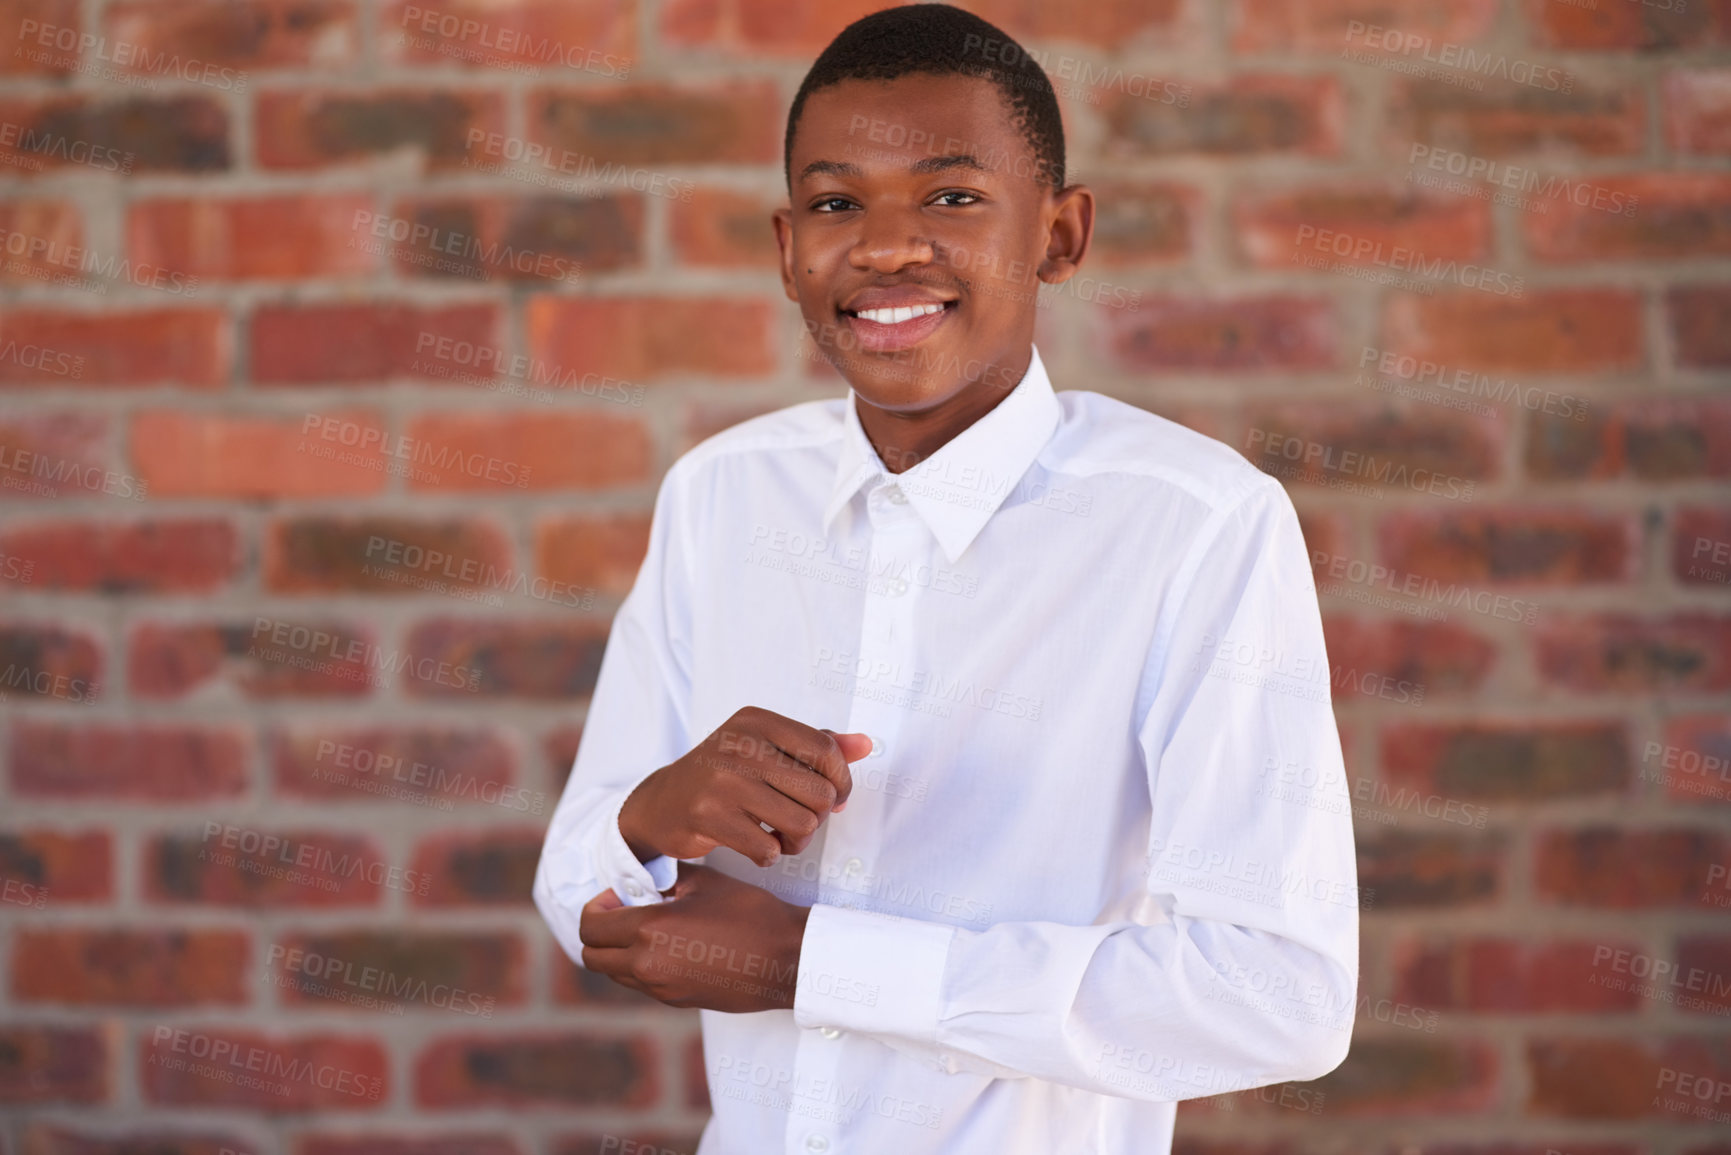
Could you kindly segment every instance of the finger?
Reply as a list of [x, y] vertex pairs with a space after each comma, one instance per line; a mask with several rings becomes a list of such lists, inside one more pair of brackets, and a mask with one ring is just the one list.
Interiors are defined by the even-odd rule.
[[602, 947], [622, 947], [630, 945], [635, 939], [638, 926], [651, 908], [647, 907], [606, 910], [595, 909], [596, 899], [583, 907], [579, 923], [579, 938], [584, 945]]
[[764, 721], [766, 737], [791, 758], [809, 767], [834, 785], [837, 804], [845, 801], [852, 788], [851, 771], [833, 732], [813, 728], [793, 720], [774, 715]]
[[585, 946], [580, 952], [581, 964], [587, 969], [603, 975], [634, 989], [640, 989], [631, 975], [630, 951], [623, 949]]
[[721, 823], [721, 828], [711, 836], [718, 839], [720, 843], [745, 856], [760, 867], [768, 867], [777, 860], [782, 852], [780, 840], [774, 835], [765, 830], [741, 810], [733, 817]]
[[617, 909], [625, 905], [614, 890], [610, 888], [593, 897], [584, 907], [584, 910], [594, 909], [598, 911]]
[[[779, 837], [784, 852], [797, 854], [815, 833], [828, 809], [816, 810], [793, 799], [766, 785], [754, 783], [742, 804], [745, 812], [751, 819], [769, 825]], [[805, 774], [806, 778], [813, 779], [813, 775]]]

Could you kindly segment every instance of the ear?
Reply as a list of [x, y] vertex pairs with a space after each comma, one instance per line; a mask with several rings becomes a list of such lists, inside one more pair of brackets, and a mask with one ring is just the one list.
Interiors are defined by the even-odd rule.
[[1094, 222], [1095, 200], [1092, 191], [1084, 185], [1076, 184], [1067, 187], [1053, 194], [1045, 211], [1048, 235], [1045, 257], [1037, 271], [1038, 278], [1045, 283], [1060, 284], [1071, 278], [1081, 266], [1090, 246]]
[[797, 304], [799, 299], [795, 288], [793, 243], [791, 233], [791, 208], [777, 208], [772, 214], [772, 223], [779, 252], [780, 273], [786, 298]]

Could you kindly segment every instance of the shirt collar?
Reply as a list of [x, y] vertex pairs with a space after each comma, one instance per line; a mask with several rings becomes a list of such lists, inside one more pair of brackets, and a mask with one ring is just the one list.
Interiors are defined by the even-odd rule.
[[1026, 472], [1059, 423], [1060, 407], [1036, 347], [1024, 376], [1007, 397], [927, 459], [899, 475], [889, 474], [865, 434], [858, 417], [856, 393], [850, 388], [845, 407], [843, 440], [831, 493], [824, 511], [825, 532], [831, 532], [836, 517], [863, 485], [874, 479], [901, 484], [909, 503], [932, 532], [952, 564], [960, 557]]

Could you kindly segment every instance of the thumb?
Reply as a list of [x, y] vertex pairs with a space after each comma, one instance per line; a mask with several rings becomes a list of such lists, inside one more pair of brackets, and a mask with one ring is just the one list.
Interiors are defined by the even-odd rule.
[[825, 728], [824, 732], [832, 735], [841, 747], [845, 759], [850, 763], [866, 756], [872, 750], [872, 741], [869, 735], [862, 732], [839, 733]]

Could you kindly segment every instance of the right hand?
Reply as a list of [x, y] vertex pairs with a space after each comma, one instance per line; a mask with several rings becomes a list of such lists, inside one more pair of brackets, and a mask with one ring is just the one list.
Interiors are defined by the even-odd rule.
[[848, 763], [869, 754], [872, 742], [867, 735], [816, 729], [759, 707], [744, 707], [689, 753], [648, 776], [628, 797], [620, 813], [619, 828], [632, 852], [644, 861], [658, 854], [683, 859], [699, 858], [719, 846], [728, 847], [766, 868], [783, 853], [800, 854], [828, 815], [845, 803], [853, 787]]

